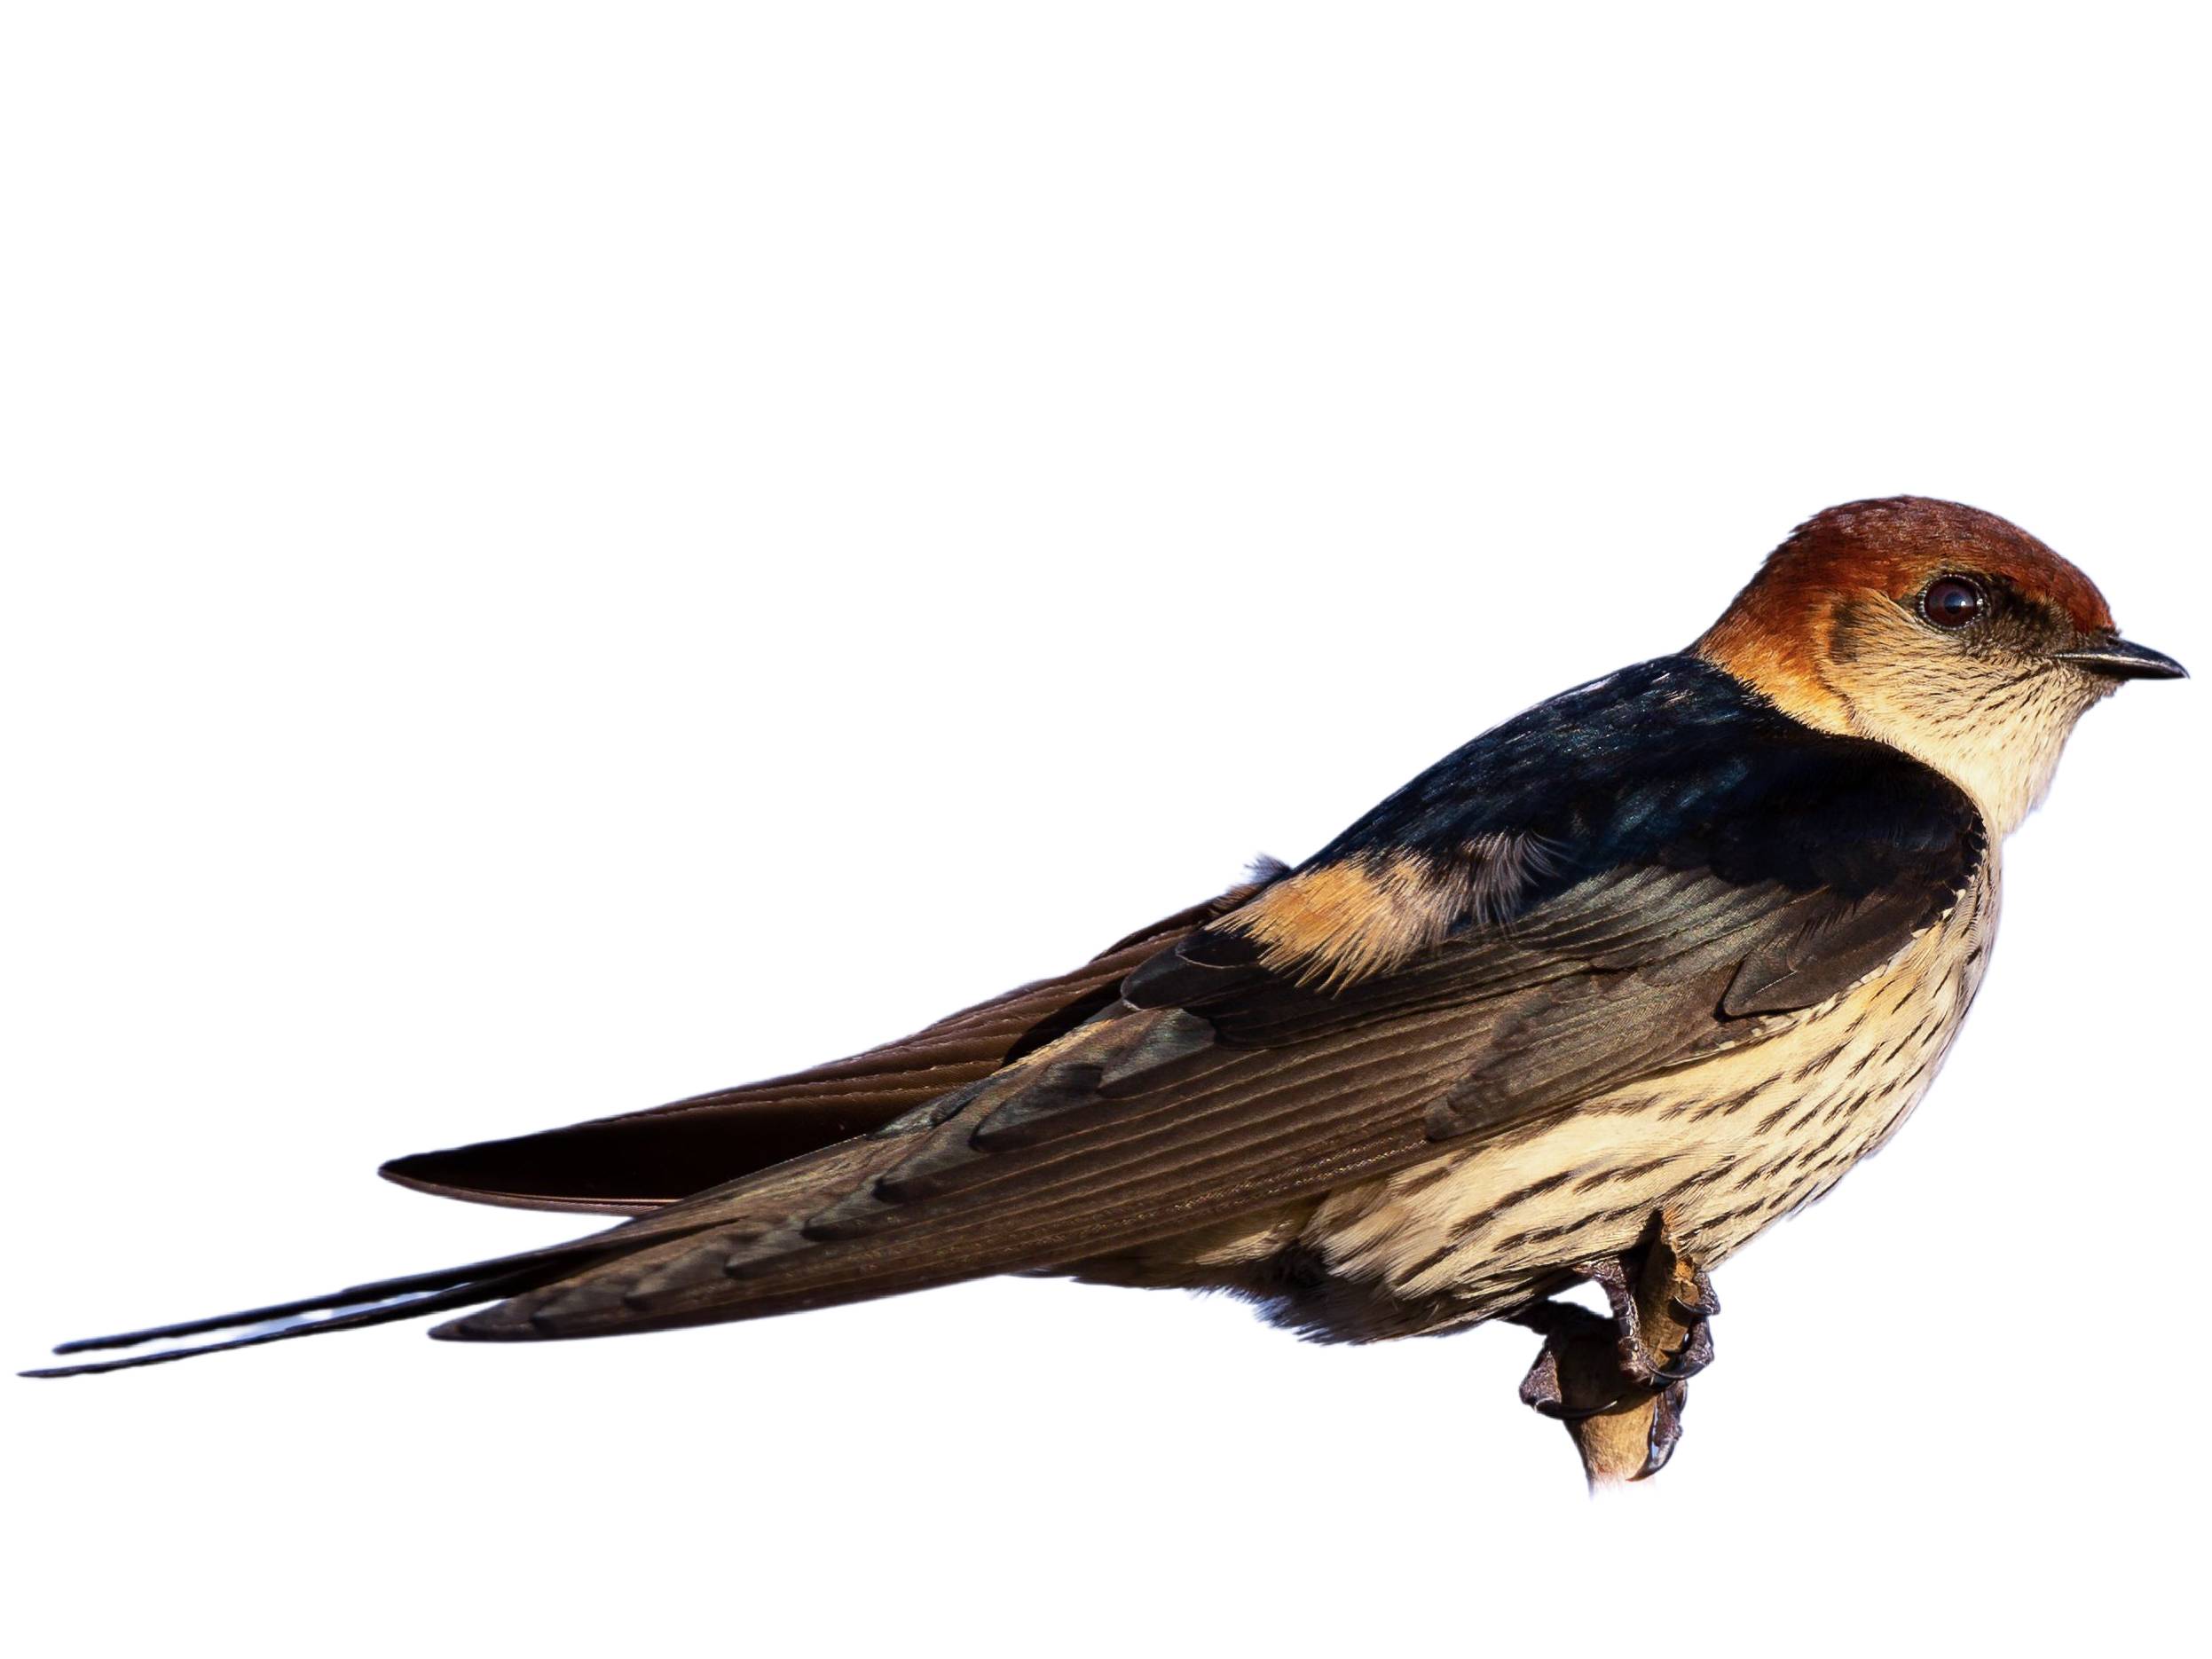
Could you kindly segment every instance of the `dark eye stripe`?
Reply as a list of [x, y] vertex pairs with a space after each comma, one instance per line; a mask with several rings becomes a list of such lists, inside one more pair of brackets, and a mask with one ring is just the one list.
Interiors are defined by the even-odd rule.
[[1958, 578], [1941, 578], [1932, 583], [1922, 595], [1921, 612], [1931, 624], [1948, 629], [1964, 628], [1983, 611], [1985, 601], [1978, 586]]

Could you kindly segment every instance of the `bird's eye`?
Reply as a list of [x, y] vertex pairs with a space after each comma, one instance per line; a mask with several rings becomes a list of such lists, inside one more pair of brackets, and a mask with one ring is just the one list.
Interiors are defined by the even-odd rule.
[[1945, 629], [1960, 629], [1973, 621], [1980, 613], [1985, 603], [1981, 591], [1975, 584], [1962, 578], [1946, 577], [1931, 583], [1922, 596], [1921, 609], [1927, 621]]

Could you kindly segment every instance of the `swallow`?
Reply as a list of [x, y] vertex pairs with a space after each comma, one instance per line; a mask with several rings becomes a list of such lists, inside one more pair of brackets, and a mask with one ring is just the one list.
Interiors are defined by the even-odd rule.
[[[572, 1242], [224, 1316], [65, 1345], [59, 1355], [124, 1350], [28, 1374], [80, 1375], [439, 1313], [447, 1341], [531, 1341], [641, 1333], [789, 1313], [1009, 1273], [1237, 1293], [1274, 1324], [1319, 1341], [1366, 1343], [1512, 1320], [1545, 1337], [1522, 1398], [1566, 1422], [1627, 1417], [1648, 1474], [1673, 1451], [1687, 1383], [1712, 1357], [1712, 1269], [1776, 1222], [1819, 1199], [1893, 1136], [1929, 1088], [1977, 992], [1995, 937], [2002, 842], [2041, 799], [2077, 719], [2126, 680], [2182, 677], [2173, 659], [2120, 637], [2099, 590], [2077, 568], [2004, 519], [1951, 502], [1898, 497], [1834, 507], [1798, 527], [1696, 643], [1555, 696], [1447, 755], [1295, 868], [1270, 862], [1221, 895], [1133, 933], [1073, 971], [1024, 986], [897, 1042], [799, 1073], [547, 1132], [397, 1159], [381, 1173], [413, 1189], [479, 1202], [628, 1217]], [[1603, 1291], [1607, 1316], [1558, 1299], [1586, 1281]]]

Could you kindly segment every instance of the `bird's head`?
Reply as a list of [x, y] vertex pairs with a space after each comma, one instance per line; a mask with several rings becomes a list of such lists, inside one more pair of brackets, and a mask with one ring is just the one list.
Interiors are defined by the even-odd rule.
[[2105, 599], [2082, 570], [2003, 518], [1954, 503], [1905, 496], [1833, 507], [1798, 527], [1694, 648], [1798, 719], [1821, 728], [1874, 738], [1903, 749], [1947, 774], [1972, 795], [1998, 835], [2011, 831], [2041, 798], [2076, 720], [2125, 679], [2179, 677], [2184, 671], [2170, 657], [2119, 638]]

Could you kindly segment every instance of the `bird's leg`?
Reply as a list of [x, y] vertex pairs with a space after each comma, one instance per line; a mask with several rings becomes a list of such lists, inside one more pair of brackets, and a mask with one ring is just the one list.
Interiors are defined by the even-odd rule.
[[1720, 1309], [1708, 1274], [1681, 1254], [1663, 1217], [1655, 1217], [1650, 1240], [1633, 1254], [1587, 1264], [1578, 1270], [1603, 1289], [1611, 1309], [1610, 1319], [1571, 1304], [1546, 1301], [1507, 1317], [1545, 1334], [1545, 1345], [1521, 1387], [1523, 1403], [1566, 1424], [1592, 1481], [1648, 1479], [1665, 1465], [1680, 1439], [1689, 1379], [1709, 1364], [1713, 1355], [1709, 1320]]

